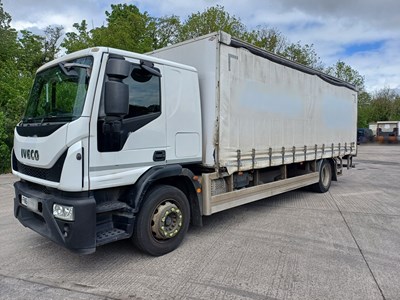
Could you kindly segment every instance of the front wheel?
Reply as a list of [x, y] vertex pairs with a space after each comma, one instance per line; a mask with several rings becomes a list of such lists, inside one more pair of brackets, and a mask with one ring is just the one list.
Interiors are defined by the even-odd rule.
[[323, 160], [320, 167], [319, 174], [319, 182], [316, 183], [311, 186], [313, 190], [314, 191], [320, 193], [324, 193], [328, 191], [330, 187], [332, 179], [332, 167], [328, 160]]
[[177, 248], [182, 241], [189, 227], [190, 215], [190, 209], [188, 201], [184, 193], [178, 189], [172, 186], [163, 185], [159, 185], [152, 188], [146, 195], [138, 216], [133, 235], [133, 241], [138, 248], [147, 253], [154, 256], [160, 256], [170, 252]]

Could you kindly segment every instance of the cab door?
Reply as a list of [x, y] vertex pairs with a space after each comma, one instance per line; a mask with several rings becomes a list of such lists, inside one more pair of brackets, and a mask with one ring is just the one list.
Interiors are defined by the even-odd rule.
[[[154, 65], [150, 62], [132, 58], [125, 58], [130, 64], [129, 75], [121, 81], [128, 86], [129, 96], [129, 112], [121, 118], [111, 118], [104, 113], [104, 88], [98, 91], [95, 101], [99, 102], [97, 110], [93, 112], [91, 124], [90, 151], [90, 188], [95, 189], [127, 185], [132, 184], [145, 172], [153, 166], [166, 164], [166, 131], [165, 104], [162, 98], [163, 75], [163, 65]], [[104, 78], [100, 78], [98, 86], [105, 86], [105, 81], [112, 80], [105, 74]], [[146, 70], [149, 66], [156, 72], [150, 72]], [[106, 73], [106, 63], [102, 72]], [[159, 76], [153, 75], [159, 73]], [[96, 110], [96, 104], [93, 109]]]

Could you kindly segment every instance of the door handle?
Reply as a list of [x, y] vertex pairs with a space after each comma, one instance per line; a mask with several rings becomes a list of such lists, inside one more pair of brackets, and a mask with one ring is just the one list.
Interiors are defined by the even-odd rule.
[[157, 162], [158, 161], [165, 161], [166, 159], [166, 154], [165, 150], [158, 150], [160, 151], [155, 151], [153, 155], [153, 161]]

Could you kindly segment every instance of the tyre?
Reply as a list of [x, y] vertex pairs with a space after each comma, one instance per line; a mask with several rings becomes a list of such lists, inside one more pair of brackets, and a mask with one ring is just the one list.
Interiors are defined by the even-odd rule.
[[190, 215], [190, 209], [188, 201], [184, 193], [175, 187], [166, 185], [158, 185], [149, 190], [144, 198], [143, 203], [138, 215], [132, 238], [135, 245], [142, 251], [154, 256], [160, 256], [170, 252], [177, 248], [181, 243], [189, 227]]
[[332, 167], [328, 160], [323, 160], [320, 167], [319, 174], [319, 182], [315, 183], [316, 184], [311, 185], [312, 191], [320, 193], [324, 193], [328, 191], [330, 187], [332, 179]]

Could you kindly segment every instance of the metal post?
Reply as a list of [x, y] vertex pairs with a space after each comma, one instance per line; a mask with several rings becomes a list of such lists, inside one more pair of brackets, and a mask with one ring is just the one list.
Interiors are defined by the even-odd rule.
[[255, 150], [253, 147], [252, 152], [252, 169], [254, 169], [255, 165]]
[[315, 145], [315, 161], [317, 158], [317, 151], [318, 147], [316, 143]]
[[296, 148], [294, 145], [292, 149], [293, 153], [293, 163], [295, 163]]
[[273, 165], [272, 164], [272, 148], [269, 148], [269, 166]]
[[241, 150], [237, 150], [237, 162], [238, 172], [240, 171], [241, 159]]

